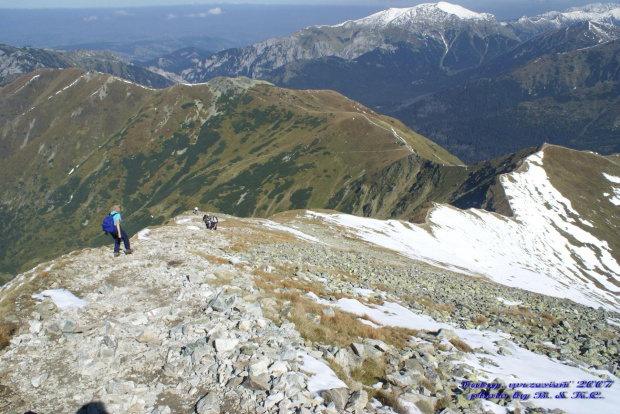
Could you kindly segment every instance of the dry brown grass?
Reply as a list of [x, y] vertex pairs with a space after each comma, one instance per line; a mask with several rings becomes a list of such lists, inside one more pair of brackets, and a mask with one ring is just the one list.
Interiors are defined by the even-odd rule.
[[175, 267], [179, 266], [183, 264], [183, 261], [179, 260], [172, 260], [167, 262], [167, 265], [171, 267]]
[[[377, 339], [400, 348], [404, 347], [411, 336], [416, 335], [416, 331], [404, 328], [388, 327], [374, 328], [360, 321], [358, 316], [333, 308], [334, 316], [330, 317], [322, 314], [322, 310], [327, 307], [317, 303], [303, 295], [311, 292], [320, 297], [325, 295], [322, 285], [300, 279], [296, 280], [283, 276], [283, 274], [292, 274], [292, 270], [288, 268], [283, 268], [270, 273], [257, 269], [252, 270], [255, 285], [262, 290], [263, 294], [276, 300], [278, 313], [288, 305], [292, 308], [288, 319], [295, 324], [297, 329], [305, 339], [315, 342], [336, 345], [341, 347], [350, 346], [353, 342], [357, 342], [362, 338], [368, 338]], [[316, 323], [313, 315], [320, 315], [320, 323]], [[376, 322], [367, 317], [365, 319], [369, 320], [378, 325]], [[344, 297], [350, 297], [347, 295], [334, 295]]]
[[210, 280], [208, 282], [209, 284], [217, 286], [228, 285], [232, 285], [233, 275], [231, 274], [220, 272], [216, 272], [215, 275], [218, 279]]
[[620, 336], [616, 333], [610, 331], [604, 330], [606, 331], [598, 331], [591, 333], [600, 335], [601, 338], [605, 340], [609, 340], [616, 339], [620, 338]]
[[460, 351], [464, 352], [471, 353], [475, 350], [474, 349], [470, 347], [467, 343], [458, 338], [453, 338], [448, 341]]
[[[49, 271], [39, 271], [32, 281], [30, 276], [22, 282], [17, 282], [12, 286], [6, 289], [2, 294], [3, 299], [0, 303], [0, 349], [6, 346], [10, 340], [18, 331], [21, 326], [4, 320], [11, 315], [16, 316], [16, 303], [19, 303], [20, 313], [25, 314], [29, 314], [34, 308], [36, 302], [31, 296], [49, 288], [56, 276]], [[54, 271], [62, 269], [65, 265], [67, 261], [59, 261], [54, 267]]]
[[382, 390], [375, 391], [369, 394], [369, 398], [375, 398], [384, 405], [391, 407], [396, 413], [403, 414], [407, 414], [408, 412], [406, 408], [401, 406], [399, 399], [400, 395], [399, 391], [393, 388], [390, 391]]
[[418, 303], [432, 310], [439, 312], [445, 311], [449, 313], [453, 313], [455, 309], [451, 306], [447, 304], [438, 304], [428, 297], [424, 297], [422, 298], [417, 300]]
[[228, 259], [221, 257], [205, 253], [201, 251], [195, 250], [188, 250], [189, 253], [195, 254], [205, 259], [211, 263], [220, 265], [228, 263], [229, 261]]
[[322, 315], [319, 325], [315, 323], [308, 314], [320, 315], [324, 306], [289, 292], [283, 298], [289, 300], [292, 308], [290, 319], [295, 323], [297, 329], [303, 337], [314, 342], [337, 345], [341, 347], [347, 347], [363, 338], [377, 339], [400, 349], [406, 345], [407, 340], [418, 333], [414, 330], [392, 327], [385, 327], [375, 328], [360, 321], [358, 316], [333, 308], [335, 315], [331, 317]]
[[414, 297], [410, 294], [405, 294], [401, 296], [404, 301], [410, 302], [414, 300]]
[[227, 251], [240, 252], [244, 252], [249, 250], [249, 245], [246, 243], [237, 241], [225, 247], [224, 246], [222, 250]]
[[489, 319], [483, 316], [480, 316], [474, 319], [474, 320], [476, 324], [481, 324], [485, 322], [489, 322]]
[[17, 331], [17, 325], [13, 323], [8, 322], [4, 322], [0, 324], [0, 350], [4, 349], [8, 345], [11, 338]]
[[422, 377], [419, 382], [418, 385], [419, 385], [425, 388], [433, 393], [436, 391], [435, 386], [432, 382], [425, 377]]
[[555, 324], [559, 323], [559, 319], [548, 313], [543, 313], [539, 316], [541, 316], [541, 318], [545, 319]]
[[387, 364], [384, 358], [365, 358], [360, 367], [356, 367], [351, 373], [350, 376], [353, 380], [361, 383], [366, 386], [371, 386], [382, 380], [385, 376], [385, 372], [387, 367]]

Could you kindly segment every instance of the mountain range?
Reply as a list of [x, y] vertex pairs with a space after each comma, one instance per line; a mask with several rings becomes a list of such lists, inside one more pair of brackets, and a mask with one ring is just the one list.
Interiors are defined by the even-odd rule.
[[[246, 78], [217, 78], [204, 85], [178, 85], [161, 90], [152, 89], [108, 75], [76, 69], [41, 69], [18, 79], [0, 91], [0, 145], [4, 169], [0, 174], [1, 200], [3, 270], [9, 273], [77, 246], [106, 244], [98, 222], [114, 199], [124, 204], [128, 230], [131, 234], [149, 225], [157, 225], [194, 206], [241, 216], [266, 216], [292, 209], [330, 209], [361, 216], [424, 223], [436, 202], [462, 209], [479, 208], [509, 217], [514, 217], [503, 176], [520, 170], [536, 150], [532, 148], [470, 166], [392, 118], [385, 117], [332, 91], [290, 90]], [[598, 202], [601, 216], [593, 216], [590, 207], [601, 195], [591, 194], [580, 208], [582, 193], [569, 194], [573, 177], [563, 177], [561, 171], [578, 170], [605, 183], [603, 173], [616, 178], [615, 159], [593, 156], [591, 161], [568, 165], [574, 157], [569, 150], [547, 150], [545, 158], [564, 160], [554, 169], [561, 178], [550, 178], [570, 202], [569, 217], [575, 214], [594, 224], [596, 237], [606, 242], [610, 252], [598, 251], [597, 258], [609, 254], [619, 261], [615, 238], [616, 224], [613, 203]], [[601, 165], [601, 172], [585, 172], [584, 165]], [[616, 194], [611, 181], [605, 194]], [[604, 225], [611, 218], [611, 227]]]
[[[245, 76], [267, 80], [277, 85], [298, 89], [330, 89], [338, 91], [376, 110], [398, 118], [410, 127], [442, 145], [468, 163], [496, 157], [528, 146], [551, 142], [576, 148], [585, 148], [606, 153], [614, 150], [605, 136], [614, 134], [608, 123], [598, 123], [585, 138], [566, 131], [583, 131], [583, 126], [597, 121], [598, 115], [588, 115], [564, 129], [553, 128], [537, 129], [542, 122], [552, 125], [564, 123], [562, 115], [573, 110], [560, 96], [552, 106], [560, 108], [543, 120], [524, 114], [490, 114], [478, 108], [477, 102], [495, 102], [505, 97], [512, 107], [532, 100], [531, 88], [514, 85], [520, 80], [508, 79], [509, 89], [487, 90], [482, 86], [472, 99], [451, 97], [473, 82], [477, 85], [503, 83], [511, 70], [545, 71], [544, 82], [540, 89], [555, 96], [561, 93], [548, 84], [564, 82], [555, 73], [573, 72], [573, 65], [565, 60], [558, 61], [555, 68], [537, 67], [541, 59], [552, 60], [560, 54], [596, 47], [614, 48], [605, 44], [618, 39], [617, 17], [620, 13], [618, 4], [594, 5], [504, 22], [487, 13], [475, 13], [456, 5], [440, 2], [401, 9], [390, 9], [365, 18], [331, 26], [312, 26], [282, 38], [268, 40], [248, 47], [222, 51], [183, 68], [177, 67], [169, 77], [193, 83], [205, 81], [215, 76]], [[608, 107], [606, 91], [614, 77], [593, 75], [588, 80], [588, 87], [604, 84], [602, 92], [581, 90], [581, 84], [570, 85], [576, 92], [594, 96], [598, 106]], [[474, 111], [479, 115], [464, 122], [457, 113], [458, 132], [443, 123], [446, 118], [444, 109]], [[603, 53], [608, 74], [616, 73], [618, 65], [615, 52], [592, 50], [589, 61], [594, 68], [598, 63], [596, 56]], [[504, 119], [516, 117], [524, 125], [523, 133], [502, 140], [506, 131], [497, 129], [498, 124], [515, 131]], [[497, 113], [506, 109], [503, 102], [491, 109]], [[165, 76], [165, 67], [150, 66]], [[427, 114], [428, 106], [436, 113]]]
[[[135, 231], [147, 225], [159, 223], [194, 204], [243, 216], [264, 216], [292, 208], [331, 206], [347, 210], [357, 204], [343, 189], [368, 180], [399, 160], [411, 156], [418, 168], [424, 162], [449, 165], [461, 164], [459, 160], [437, 145], [410, 130], [396, 120], [382, 116], [332, 91], [293, 91], [245, 78], [212, 80], [208, 85], [190, 86], [178, 85], [162, 90], [152, 89], [109, 75], [77, 69], [42, 69], [23, 76], [0, 91], [0, 156], [5, 167], [0, 175], [3, 221], [2, 263], [6, 270], [39, 254], [58, 252], [58, 243], [43, 243], [49, 237], [60, 243], [61, 250], [90, 242], [101, 230], [94, 224], [113, 198], [122, 202], [129, 213], [128, 230]], [[37, 253], [25, 247], [38, 239], [41, 247]], [[100, 244], [108, 238], [98, 237]]]
[[[31, 48], [17, 49], [5, 47], [4, 56], [0, 56], [1, 77], [6, 84], [17, 75], [41, 67], [77, 67], [105, 72], [153, 87], [164, 87], [174, 83], [201, 83], [218, 76], [232, 77], [241, 76], [266, 80], [278, 86], [296, 89], [329, 89], [337, 91], [377, 111], [395, 117], [468, 163], [474, 163], [547, 142], [579, 149], [588, 149], [608, 154], [617, 150], [613, 101], [618, 63], [615, 40], [620, 36], [617, 26], [620, 6], [616, 4], [596, 4], [509, 21], [499, 21], [490, 13], [477, 13], [445, 1], [398, 9], [389, 9], [364, 18], [329, 26], [311, 26], [285, 37], [272, 39], [249, 46], [212, 53], [194, 47], [182, 49], [143, 63], [143, 69], [101, 52], [57, 52]], [[585, 96], [589, 111], [576, 111], [576, 102], [583, 102]]]
[[77, 67], [86, 70], [93, 70], [105, 73], [112, 73], [124, 78], [147, 86], [159, 88], [170, 86], [173, 82], [153, 72], [129, 63], [119, 58], [110, 52], [87, 50], [82, 49], [69, 52], [49, 50], [30, 47], [18, 48], [7, 45], [0, 45], [0, 86], [8, 84], [21, 75], [42, 68], [64, 68]]
[[[102, 52], [4, 48], [0, 63], [6, 77], [0, 89], [0, 375], [0, 412], [125, 412], [154, 414], [242, 412], [424, 414], [464, 412], [611, 412], [620, 401], [613, 389], [620, 361], [620, 156], [618, 152], [619, 44], [615, 5], [598, 5], [509, 22], [443, 2], [384, 12], [333, 26], [310, 27], [288, 37], [213, 55], [190, 47], [149, 62], [156, 75]], [[122, 204], [123, 228], [129, 233], [133, 250], [116, 257], [100, 225], [113, 204]], [[221, 218], [217, 231], [205, 230], [201, 217], [209, 212]], [[580, 392], [586, 386], [591, 398], [567, 398]], [[350, 97], [376, 102], [366, 106]]]

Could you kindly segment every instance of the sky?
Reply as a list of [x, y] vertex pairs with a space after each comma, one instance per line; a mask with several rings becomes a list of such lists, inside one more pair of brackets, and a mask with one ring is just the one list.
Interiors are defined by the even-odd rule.
[[[299, 1], [287, 0], [226, 0], [212, 1], [170, 0], [58, 0], [54, 1], [46, 0], [22, 0], [18, 2], [14, 0], [0, 0], [0, 8], [70, 8], [129, 7], [163, 6], [176, 5], [213, 5], [236, 4], [306, 4], [329, 5], [369, 5], [387, 7], [410, 7], [421, 3], [433, 1], [399, 0], [303, 0]], [[596, 0], [501, 0], [454, 0], [450, 2], [484, 13], [489, 7], [526, 8], [540, 8], [550, 10], [562, 10], [569, 7], [583, 5], [596, 2]]]
[[[358, 19], [390, 7], [410, 7], [426, 2], [422, 0], [221, 0], [215, 1], [193, 0], [0, 0], [0, 43], [18, 47], [30, 46], [73, 50], [77, 48], [110, 50], [125, 58], [137, 60], [147, 60], [153, 57], [148, 53], [139, 57], [135, 49], [143, 47], [138, 42], [157, 42], [162, 47], [157, 56], [188, 46], [210, 51], [244, 46], [268, 39], [287, 35], [307, 26], [337, 24], [347, 20]], [[452, 0], [452, 2], [479, 13], [492, 13], [500, 20], [516, 19], [524, 15], [531, 16], [552, 10], [562, 11], [572, 6], [582, 6], [595, 0]], [[177, 43], [164, 45], [167, 40]]]

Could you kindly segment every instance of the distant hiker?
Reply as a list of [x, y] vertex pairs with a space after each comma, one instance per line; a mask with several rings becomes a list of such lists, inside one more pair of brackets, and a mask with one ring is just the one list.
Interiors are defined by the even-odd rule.
[[217, 230], [218, 220], [218, 218], [214, 215], [212, 215], [210, 221], [211, 224], [210, 229], [213, 230]]
[[198, 207], [195, 207], [193, 211], [193, 213], [197, 215], [199, 214]]
[[207, 229], [210, 229], [211, 221], [211, 219], [209, 215], [204, 215], [202, 219], [205, 223]]
[[[122, 211], [122, 207], [119, 205], [113, 205], [109, 216], [105, 218], [102, 227], [105, 232], [111, 234], [115, 241], [114, 252], [114, 257], [120, 256], [120, 246], [121, 240], [124, 242], [125, 254], [132, 254], [133, 250], [130, 247], [129, 237], [122, 228], [120, 224], [122, 220], [120, 212]], [[109, 217], [111, 217], [112, 225], [110, 228], [109, 224], [110, 220]]]

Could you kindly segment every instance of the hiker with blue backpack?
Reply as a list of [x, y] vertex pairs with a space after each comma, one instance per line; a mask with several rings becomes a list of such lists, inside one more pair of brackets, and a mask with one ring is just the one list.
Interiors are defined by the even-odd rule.
[[133, 250], [130, 248], [129, 237], [121, 227], [120, 224], [122, 220], [120, 212], [122, 211], [122, 207], [118, 204], [112, 206], [110, 214], [103, 220], [102, 227], [103, 231], [112, 235], [113, 239], [115, 240], [114, 253], [114, 257], [120, 256], [120, 248], [121, 240], [123, 241], [125, 249], [125, 254], [132, 254]]

